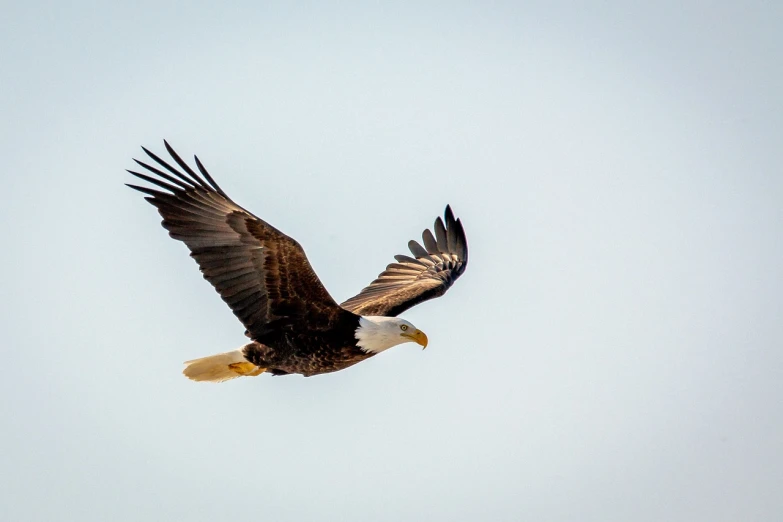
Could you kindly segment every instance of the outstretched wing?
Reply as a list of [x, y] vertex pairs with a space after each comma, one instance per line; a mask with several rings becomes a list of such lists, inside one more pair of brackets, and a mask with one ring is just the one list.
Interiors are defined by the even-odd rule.
[[143, 151], [161, 168], [134, 159], [147, 173], [128, 171], [135, 176], [166, 191], [133, 185], [127, 185], [149, 196], [144, 198], [157, 208], [163, 219], [162, 224], [172, 238], [183, 241], [190, 250], [206, 280], [210, 282], [246, 328], [249, 337], [257, 340], [272, 329], [287, 326], [292, 328], [306, 320], [307, 329], [327, 328], [349, 313], [339, 307], [324, 287], [311, 267], [301, 246], [294, 240], [238, 205], [217, 185], [196, 156], [195, 162], [201, 176], [185, 163], [164, 140], [165, 148], [184, 173], [143, 147]]
[[365, 315], [396, 316], [416, 304], [443, 295], [467, 268], [468, 252], [466, 237], [460, 219], [455, 219], [451, 209], [448, 205], [445, 210], [445, 222], [438, 217], [434, 225], [435, 234], [426, 228], [422, 235], [424, 247], [412, 240], [407, 244], [414, 258], [404, 255], [394, 256], [398, 263], [392, 263], [368, 286], [357, 295], [342, 303], [342, 307], [356, 314]]

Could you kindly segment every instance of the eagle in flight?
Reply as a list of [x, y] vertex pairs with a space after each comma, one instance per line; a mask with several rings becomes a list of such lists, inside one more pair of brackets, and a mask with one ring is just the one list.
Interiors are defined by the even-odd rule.
[[381, 274], [357, 295], [338, 305], [316, 275], [299, 243], [234, 202], [218, 185], [195, 156], [196, 173], [164, 140], [165, 147], [178, 168], [143, 147], [144, 151], [156, 165], [133, 159], [146, 173], [127, 171], [158, 188], [127, 185], [145, 194], [145, 199], [157, 208], [171, 237], [186, 244], [206, 280], [210, 282], [245, 327], [250, 342], [237, 350], [188, 361], [183, 373], [194, 381], [220, 382], [242, 376], [299, 374], [310, 376], [342, 370], [396, 345], [412, 341], [426, 348], [428, 337], [411, 323], [396, 316], [418, 303], [443, 295], [466, 269], [468, 258], [467, 242], [461, 221], [455, 218], [450, 207], [446, 206], [444, 219], [436, 218], [432, 233], [428, 228], [422, 233], [423, 246], [414, 240], [407, 244], [413, 256], [397, 255]]

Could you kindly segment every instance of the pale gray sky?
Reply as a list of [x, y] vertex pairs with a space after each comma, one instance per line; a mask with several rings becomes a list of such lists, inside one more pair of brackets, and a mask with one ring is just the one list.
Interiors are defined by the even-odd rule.
[[[783, 276], [783, 138], [781, 6], [772, 2], [453, 3], [408, 4], [227, 2], [48, 3], [32, 1], [7, 5], [0, 23], [0, 140], [4, 202], [0, 208], [3, 356], [0, 413], [0, 519], [9, 521], [298, 520], [773, 521], [783, 517]], [[168, 238], [153, 208], [123, 185], [141, 144], [160, 152], [164, 136], [186, 157], [197, 153], [229, 195], [301, 242], [327, 288], [341, 301], [365, 285], [450, 203], [465, 223], [472, 254], [467, 272], [445, 297], [405, 314], [431, 337], [426, 352], [406, 344], [341, 373], [313, 378], [264, 376], [217, 385], [194, 384], [181, 376], [181, 361], [240, 346], [243, 328], [200, 275], [184, 246]]]

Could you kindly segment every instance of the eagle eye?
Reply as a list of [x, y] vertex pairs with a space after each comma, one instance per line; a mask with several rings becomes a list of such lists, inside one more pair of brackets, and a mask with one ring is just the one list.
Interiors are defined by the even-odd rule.
[[401, 325], [400, 327], [402, 331], [406, 331], [408, 330], [408, 326], [406, 325]]

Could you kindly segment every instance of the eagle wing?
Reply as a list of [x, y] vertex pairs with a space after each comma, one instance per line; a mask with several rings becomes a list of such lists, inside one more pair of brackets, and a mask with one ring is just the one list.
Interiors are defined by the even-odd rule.
[[205, 279], [211, 283], [236, 316], [245, 326], [249, 337], [257, 340], [273, 329], [287, 326], [293, 328], [304, 320], [310, 329], [327, 328], [351, 314], [340, 308], [319, 280], [299, 243], [235, 203], [214, 181], [196, 156], [194, 160], [202, 177], [186, 164], [164, 140], [165, 148], [184, 173], [143, 147], [144, 152], [164, 170], [134, 159], [148, 174], [128, 170], [131, 174], [164, 190], [159, 190], [133, 185], [127, 185], [149, 196], [144, 198], [157, 208], [163, 219], [162, 224], [171, 237], [185, 243], [198, 264]]
[[468, 249], [465, 233], [460, 220], [454, 218], [451, 208], [447, 205], [444, 216], [445, 222], [439, 216], [434, 223], [434, 234], [428, 229], [424, 230], [422, 236], [424, 246], [413, 240], [409, 241], [408, 246], [414, 257], [403, 255], [394, 256], [398, 263], [392, 263], [368, 286], [357, 295], [342, 303], [342, 307], [358, 315], [395, 316], [419, 303], [443, 295], [466, 269], [468, 258]]

